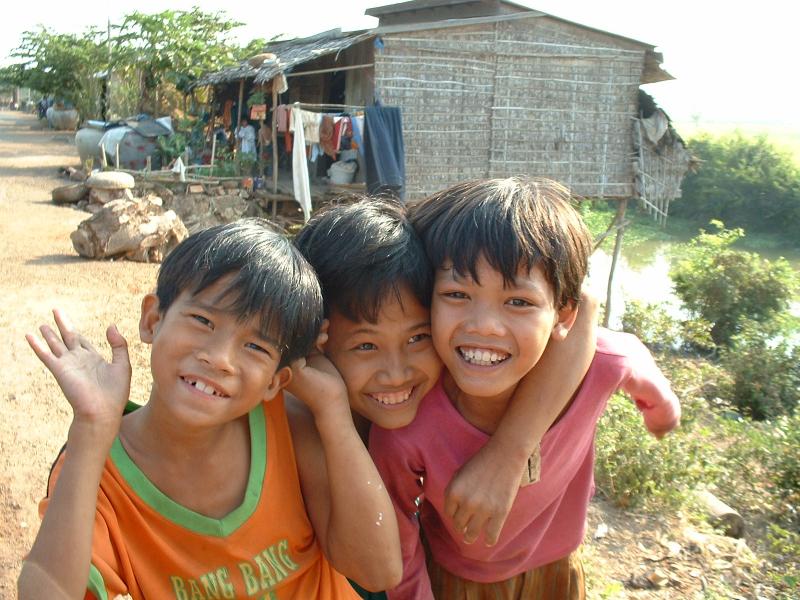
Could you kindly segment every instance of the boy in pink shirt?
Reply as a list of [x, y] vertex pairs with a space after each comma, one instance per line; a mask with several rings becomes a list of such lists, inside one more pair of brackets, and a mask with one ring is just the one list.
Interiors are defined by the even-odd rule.
[[370, 432], [370, 451], [394, 501], [400, 527], [404, 565], [403, 582], [389, 593], [389, 598], [583, 598], [582, 568], [573, 553], [582, 541], [587, 506], [593, 493], [594, 438], [596, 425], [609, 397], [620, 387], [636, 400], [649, 430], [658, 437], [677, 426], [681, 414], [678, 401], [647, 350], [631, 335], [600, 330], [595, 356], [580, 388], [541, 442], [541, 480], [520, 488], [496, 545], [467, 542], [448, 514], [444, 495], [454, 474], [487, 443], [506, 413], [518, 382], [536, 365], [548, 345], [562, 343], [575, 321], [577, 304], [591, 246], [588, 232], [569, 202], [569, 190], [553, 181], [513, 179], [466, 182], [431, 196], [411, 209], [411, 219], [436, 270], [431, 311], [431, 340], [445, 367], [444, 375], [420, 403], [416, 418], [408, 426], [390, 430], [375, 426]]

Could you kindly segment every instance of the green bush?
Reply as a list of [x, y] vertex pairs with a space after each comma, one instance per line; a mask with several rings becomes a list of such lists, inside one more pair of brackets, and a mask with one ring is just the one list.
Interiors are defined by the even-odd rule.
[[800, 401], [800, 348], [794, 347], [779, 337], [773, 328], [765, 328], [756, 322], [745, 321], [740, 332], [731, 339], [729, 347], [723, 349], [720, 358], [721, 365], [730, 373], [732, 380], [728, 386], [726, 395], [740, 412], [757, 420], [761, 420], [792, 413]]
[[711, 337], [717, 345], [728, 345], [734, 335], [740, 332], [745, 318], [764, 323], [787, 310], [797, 285], [797, 278], [788, 262], [781, 258], [774, 261], [763, 259], [754, 253], [735, 250], [730, 246], [745, 234], [741, 229], [727, 230], [719, 221], [711, 221], [712, 225], [718, 230], [714, 233], [703, 231], [683, 248], [684, 254], [673, 266], [670, 273], [677, 294], [688, 310], [712, 324]]
[[772, 581], [788, 594], [779, 596], [781, 598], [797, 598], [796, 594], [800, 588], [800, 533], [784, 529], [775, 524], [770, 524], [767, 538], [769, 545], [770, 563], [768, 569]]
[[715, 346], [710, 336], [711, 324], [701, 319], [692, 319], [684, 321], [673, 318], [662, 305], [634, 301], [627, 301], [622, 319], [622, 329], [635, 335], [652, 349], [660, 351], [674, 350], [685, 348], [704, 352], [712, 350]]
[[689, 219], [698, 226], [712, 219], [722, 220], [731, 226], [746, 227], [754, 231], [779, 233], [795, 242], [800, 236], [800, 169], [790, 154], [777, 148], [764, 137], [745, 137], [738, 133], [732, 135], [713, 137], [706, 135], [689, 140], [689, 151], [700, 160], [700, 168], [686, 176], [682, 185], [682, 199], [670, 206], [670, 215]]
[[800, 462], [800, 413], [796, 412], [793, 416], [783, 416], [775, 421], [771, 434], [773, 441], [771, 445], [770, 462], [771, 472], [779, 494], [786, 502], [785, 507], [793, 512], [787, 516], [800, 526]]
[[682, 505], [689, 493], [706, 477], [711, 465], [706, 459], [711, 453], [704, 430], [692, 428], [694, 435], [688, 435], [679, 429], [658, 441], [646, 431], [641, 414], [630, 399], [618, 394], [610, 399], [606, 412], [599, 423], [596, 439], [596, 458], [595, 477], [597, 489], [601, 494], [621, 507], [643, 506], [648, 508], [665, 507], [676, 507]]

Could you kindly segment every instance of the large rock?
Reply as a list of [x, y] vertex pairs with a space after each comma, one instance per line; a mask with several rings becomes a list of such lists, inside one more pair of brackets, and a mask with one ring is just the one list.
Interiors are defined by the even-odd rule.
[[133, 200], [134, 198], [130, 189], [112, 189], [90, 188], [89, 195], [89, 202], [93, 204], [98, 204], [102, 205], [117, 199]]
[[81, 182], [69, 185], [57, 187], [52, 190], [52, 198], [55, 203], [76, 203], [85, 198], [89, 193], [89, 188]]
[[93, 188], [109, 190], [132, 189], [135, 185], [135, 181], [132, 175], [119, 171], [107, 171], [92, 174], [85, 182], [88, 187]]
[[135, 200], [119, 199], [107, 203], [96, 214], [79, 224], [78, 229], [71, 234], [73, 246], [80, 255], [89, 258], [100, 258], [121, 257], [140, 262], [160, 262], [166, 254], [188, 235], [186, 228], [173, 210], [164, 211], [158, 198], [145, 198]]

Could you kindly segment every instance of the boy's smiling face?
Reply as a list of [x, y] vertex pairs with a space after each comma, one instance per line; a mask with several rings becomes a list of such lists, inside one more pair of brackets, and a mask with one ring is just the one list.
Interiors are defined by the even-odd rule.
[[231, 312], [220, 308], [226, 304], [226, 299], [219, 296], [226, 288], [226, 277], [193, 296], [184, 290], [165, 312], [160, 312], [156, 295], [145, 296], [139, 330], [143, 342], [151, 344], [151, 368], [153, 376], [152, 400], [156, 399], [184, 424], [198, 427], [220, 425], [246, 414], [261, 401], [274, 397], [292, 376], [288, 367], [279, 368], [281, 353], [272, 341], [264, 338], [259, 331], [259, 318], [255, 316], [243, 320]]
[[433, 343], [461, 396], [479, 399], [504, 401], [508, 399], [519, 381], [538, 362], [551, 336], [563, 339], [574, 319], [575, 311], [570, 307], [559, 310], [556, 306], [552, 287], [539, 264], [529, 271], [522, 266], [517, 272], [515, 281], [506, 285], [501, 274], [482, 257], [475, 267], [479, 283], [468, 274], [460, 276], [448, 263], [436, 271], [432, 311]]
[[398, 300], [392, 293], [383, 300], [377, 322], [351, 321], [336, 310], [331, 311], [325, 352], [343, 377], [348, 390], [351, 408], [370, 421], [386, 429], [398, 428], [408, 425], [414, 418], [421, 400], [437, 381], [441, 370], [441, 363], [435, 352], [431, 339], [430, 311], [421, 305], [414, 295], [404, 287]]

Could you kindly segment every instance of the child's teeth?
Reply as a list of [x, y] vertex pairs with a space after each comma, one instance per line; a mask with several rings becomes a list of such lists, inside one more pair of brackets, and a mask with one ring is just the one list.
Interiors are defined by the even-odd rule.
[[507, 356], [493, 351], [477, 349], [463, 349], [462, 347], [461, 352], [463, 357], [469, 362], [483, 366], [492, 365], [504, 360]]
[[408, 399], [413, 388], [408, 389], [400, 392], [373, 394], [374, 398], [383, 404], [389, 405], [401, 403]]
[[211, 385], [207, 385], [200, 381], [196, 381], [191, 384], [200, 391], [210, 395], [217, 396], [219, 395], [215, 389]]

